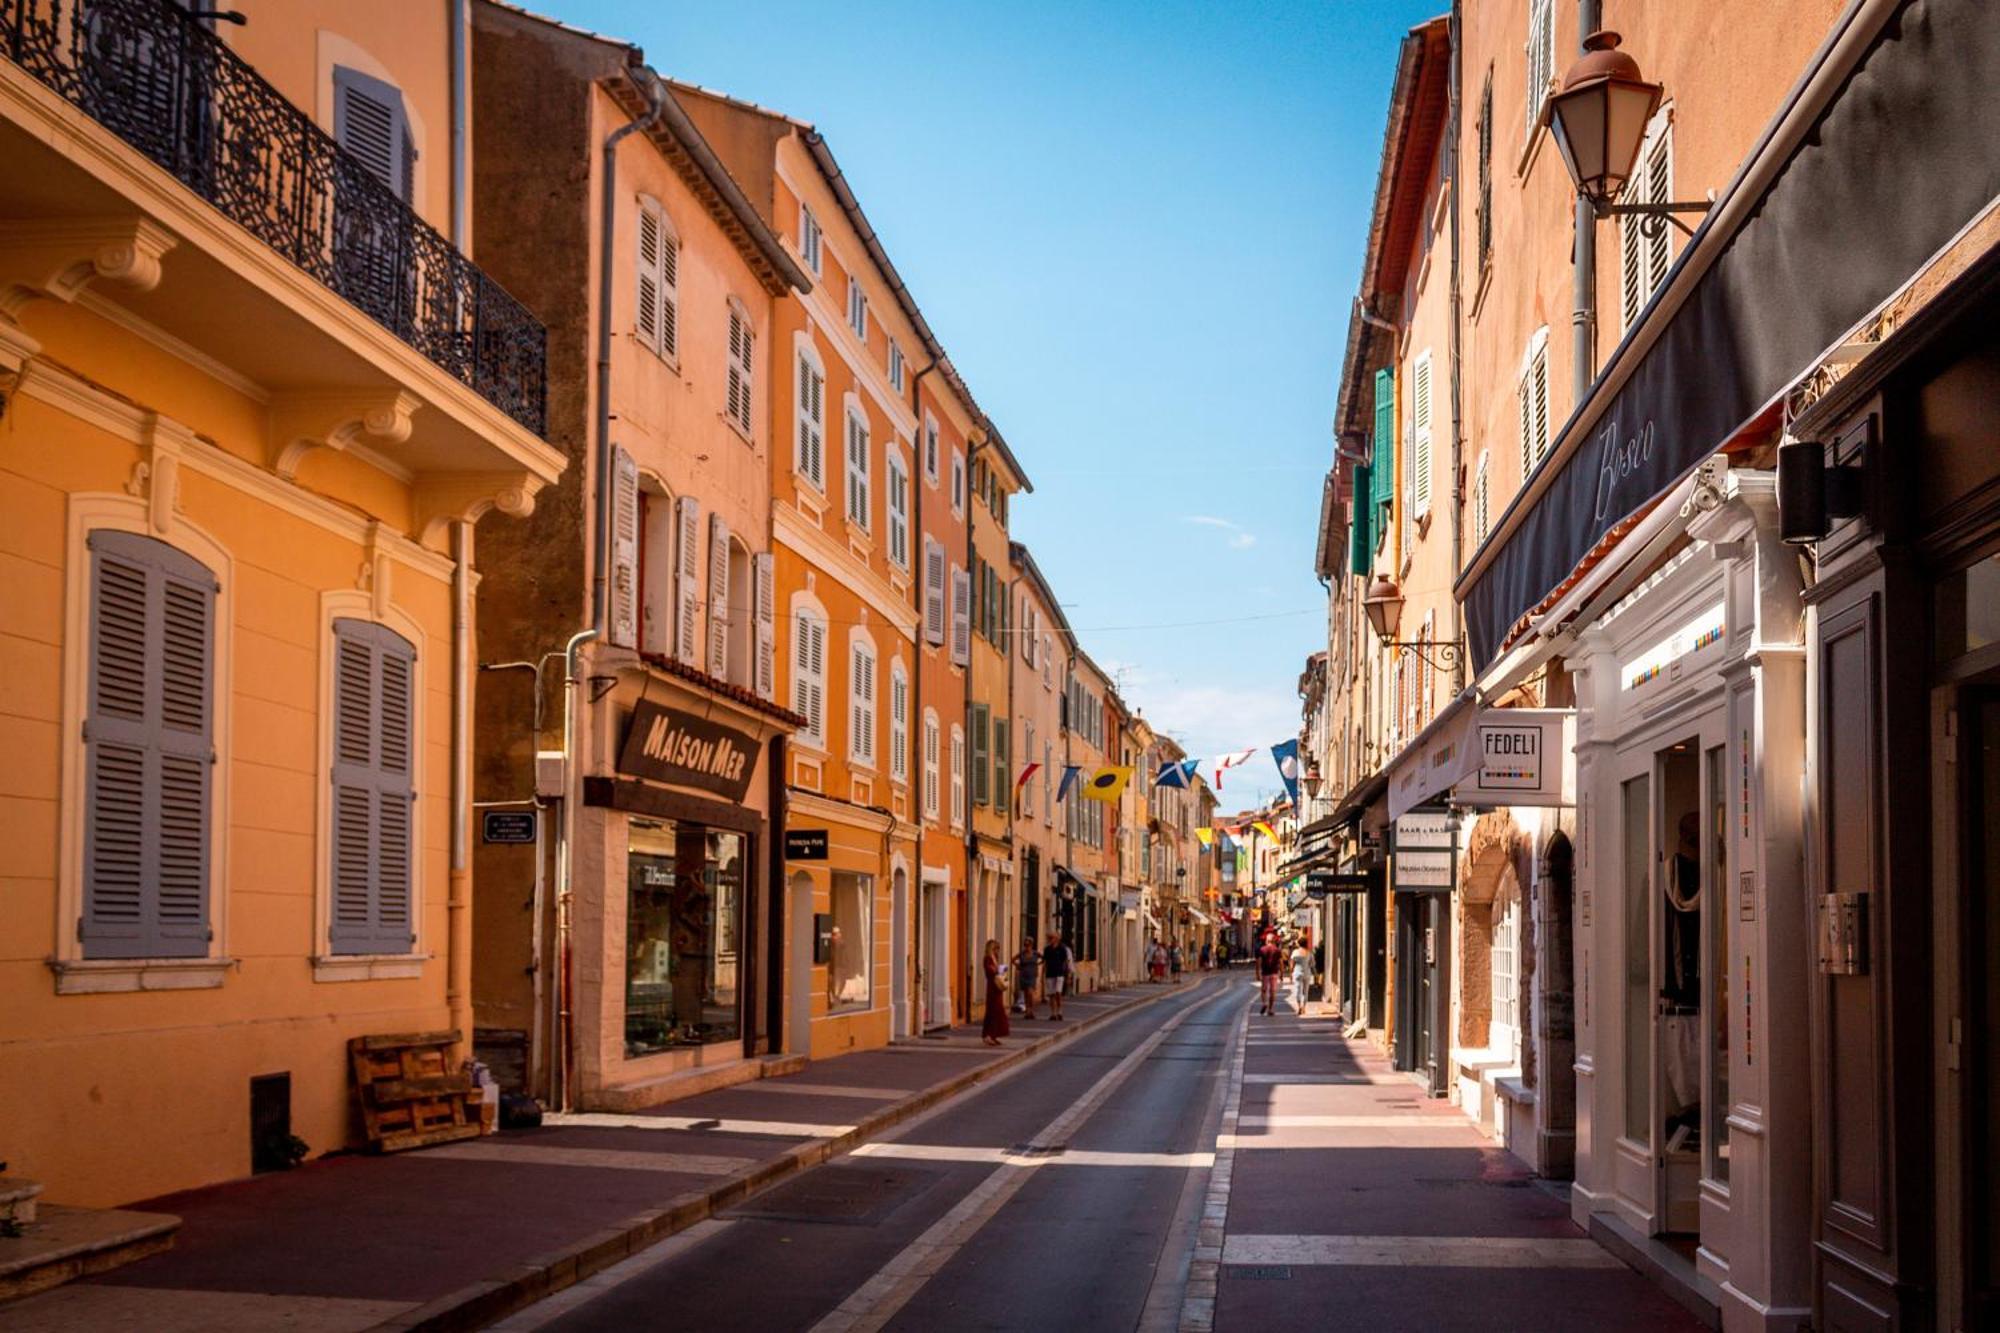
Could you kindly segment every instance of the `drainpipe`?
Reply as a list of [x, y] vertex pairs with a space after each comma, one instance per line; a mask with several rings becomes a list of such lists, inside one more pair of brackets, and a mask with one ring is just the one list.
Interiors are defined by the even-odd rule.
[[[1594, 379], [1596, 312], [1596, 215], [1593, 205], [1579, 192], [1574, 205], [1573, 276], [1573, 407], [1579, 407], [1587, 398]], [[1601, 27], [1601, 6], [1598, 0], [1578, 0], [1579, 52], [1584, 38]]]
[[[1455, 573], [1463, 569], [1464, 513], [1466, 494], [1464, 463], [1464, 434], [1461, 414], [1462, 392], [1462, 364], [1461, 211], [1458, 191], [1461, 163], [1462, 90], [1460, 81], [1462, 0], [1453, 0], [1449, 22], [1449, 103], [1445, 158], [1446, 188], [1453, 203], [1449, 215], [1450, 282], [1449, 383], [1453, 502], [1450, 516], [1451, 568]], [[1463, 643], [1463, 607], [1457, 596], [1450, 599], [1451, 643]], [[1465, 688], [1465, 656], [1462, 650], [1455, 655], [1452, 673], [1452, 693], [1455, 698]]]
[[572, 918], [576, 823], [581, 790], [577, 741], [582, 648], [604, 634], [607, 608], [611, 445], [610, 434], [610, 367], [613, 248], [616, 214], [616, 147], [624, 138], [657, 122], [665, 109], [666, 91], [656, 78], [650, 86], [651, 107], [646, 115], [612, 131], [602, 145], [598, 262], [597, 377], [596, 390], [597, 426], [593, 470], [588, 480], [594, 485], [595, 527], [592, 536], [592, 611], [590, 624], [570, 637], [565, 646], [564, 754], [564, 799], [559, 831], [557, 906], [559, 1024], [556, 1067], [559, 1108], [573, 1110], [573, 1017]]
[[472, 946], [470, 900], [469, 836], [471, 812], [469, 763], [470, 707], [472, 687], [471, 575], [473, 556], [473, 524], [462, 520], [453, 525], [454, 560], [452, 590], [452, 684], [449, 787], [450, 815], [447, 921], [446, 997], [449, 1026], [456, 1032], [455, 1049], [461, 1062], [472, 1049], [470, 974]]
[[[786, 1008], [786, 969], [785, 962], [787, 907], [786, 863], [783, 852], [783, 833], [787, 820], [787, 737], [783, 734], [773, 736], [768, 743], [767, 772], [768, 813], [767, 892], [768, 971], [765, 980], [765, 1000], [767, 1015], [766, 1055], [776, 1056], [787, 1051], [785, 1036]], [[746, 1055], [755, 1053], [746, 1046]]]
[[[914, 943], [922, 932], [921, 912], [925, 835], [923, 726], [926, 635], [927, 557], [924, 498], [929, 486], [924, 464], [925, 437], [919, 392], [922, 381], [936, 370], [940, 359], [935, 355], [910, 379], [910, 407], [916, 423], [915, 455], [911, 483], [913, 489], [911, 555], [917, 567], [913, 583], [918, 622], [914, 645], [911, 687], [911, 730], [905, 741], [915, 749], [912, 768], [916, 793], [917, 862], [908, 887], [906, 924], [911, 939], [894, 941], [894, 947], [908, 951], [905, 981], [917, 991], [904, 997], [911, 1017], [907, 1037], [922, 1033], [924, 998]], [[949, 587], [943, 593], [948, 622]], [[940, 475], [944, 471], [940, 442]], [[948, 643], [940, 647], [941, 654], [948, 650]]]
[[[972, 724], [974, 665], [977, 650], [969, 645], [974, 635], [969, 624], [969, 644], [963, 724], [966, 736], [965, 757], [968, 768], [965, 777], [968, 810], [965, 837], [967, 867], [967, 908], [963, 925], [966, 947], [965, 993], [967, 1022], [971, 1017], [975, 960], [978, 948], [972, 915], [977, 899], [975, 888], [979, 863], [975, 792], [970, 766], [973, 761]], [[972, 588], [968, 601], [969, 623], [978, 597], [975, 532], [976, 514], [973, 481], [977, 462], [988, 444], [983, 437], [972, 442], [968, 453], [966, 477], [966, 568]], [[987, 765], [990, 771], [992, 737], [989, 710], [988, 753]]]
[[450, 227], [452, 244], [463, 253], [467, 247], [468, 190], [467, 185], [469, 99], [469, 12], [467, 0], [450, 0], [448, 10], [451, 27], [450, 46], [450, 95], [451, 101], [450, 150]]

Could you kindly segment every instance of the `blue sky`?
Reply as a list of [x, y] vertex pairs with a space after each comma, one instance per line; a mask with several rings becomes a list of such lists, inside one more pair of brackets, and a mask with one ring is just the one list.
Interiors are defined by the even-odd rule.
[[[657, 0], [540, 0], [530, 7], [641, 44], [655, 69], [801, 116], [824, 133], [928, 319], [1036, 484], [1013, 508], [1013, 533], [1033, 549], [1089, 654], [1119, 677], [1124, 698], [1200, 756], [1277, 741], [1298, 729], [1296, 681], [1306, 655], [1324, 644], [1324, 595], [1310, 568], [1341, 351], [1362, 251], [1398, 41], [1408, 28], [1444, 8], [1440, 0], [1288, 3], [661, 3]], [[1225, 779], [1225, 807], [1277, 788], [1275, 768], [1261, 760]]]

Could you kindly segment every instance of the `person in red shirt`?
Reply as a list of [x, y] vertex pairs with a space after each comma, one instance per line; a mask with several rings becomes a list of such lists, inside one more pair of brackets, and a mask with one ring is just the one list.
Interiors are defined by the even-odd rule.
[[1264, 1016], [1273, 1014], [1278, 983], [1284, 964], [1284, 954], [1277, 941], [1276, 933], [1267, 933], [1257, 956], [1257, 962], [1261, 996], [1261, 1012]]

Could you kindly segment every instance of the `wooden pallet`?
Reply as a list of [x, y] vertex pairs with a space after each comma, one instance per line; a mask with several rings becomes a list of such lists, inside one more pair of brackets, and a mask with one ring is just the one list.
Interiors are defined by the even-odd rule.
[[459, 1039], [456, 1031], [355, 1037], [349, 1040], [351, 1064], [367, 1134], [371, 1145], [381, 1152], [396, 1152], [481, 1135], [481, 1094], [467, 1071], [452, 1069], [450, 1051]]

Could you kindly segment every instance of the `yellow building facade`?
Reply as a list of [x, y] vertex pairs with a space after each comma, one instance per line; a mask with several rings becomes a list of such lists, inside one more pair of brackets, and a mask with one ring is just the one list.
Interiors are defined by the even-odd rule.
[[[544, 351], [541, 326], [468, 260], [463, 188], [471, 148], [454, 127], [452, 6], [244, 4], [251, 24], [218, 32], [171, 9], [120, 11], [129, 41], [83, 44], [45, 3], [8, 8], [0, 62], [0, 537], [0, 673], [8, 682], [0, 735], [12, 759], [0, 790], [0, 1153], [62, 1203], [106, 1205], [247, 1174], [254, 1168], [350, 1145], [347, 1038], [365, 1034], [470, 1029], [470, 898], [465, 816], [474, 522], [490, 510], [525, 515], [563, 461], [543, 440]], [[196, 61], [211, 75], [203, 86], [169, 76]], [[275, 151], [231, 156], [221, 145], [255, 141]], [[277, 161], [318, 164], [292, 177]]]

